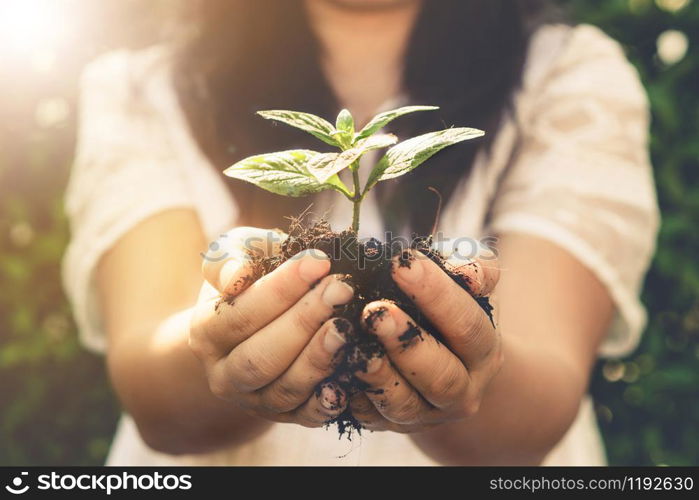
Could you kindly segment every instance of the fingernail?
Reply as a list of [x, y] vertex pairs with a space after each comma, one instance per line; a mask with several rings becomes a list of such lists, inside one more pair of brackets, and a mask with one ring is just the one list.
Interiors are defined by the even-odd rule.
[[331, 410], [338, 410], [341, 406], [343, 395], [342, 391], [335, 384], [329, 383], [323, 386], [321, 390], [320, 398], [320, 402], [322, 406], [326, 409]]
[[322, 295], [322, 299], [328, 306], [332, 307], [346, 303], [354, 296], [354, 289], [346, 283], [333, 278], [323, 291]]
[[479, 251], [478, 256], [480, 260], [492, 260], [497, 258], [497, 254], [494, 249], [488, 246], [481, 242], [478, 243]]
[[298, 271], [302, 280], [309, 284], [315, 282], [322, 277], [329, 271], [330, 265], [328, 256], [320, 251], [308, 250], [302, 253]]
[[337, 324], [337, 322], [342, 320], [335, 320], [333, 323], [327, 330], [324, 337], [324, 347], [328, 353], [333, 354], [345, 345], [346, 339], [343, 332], [339, 331]]
[[376, 316], [370, 327], [377, 335], [384, 337], [391, 336], [395, 332], [396, 328], [396, 324], [394, 319], [389, 309], [387, 308], [383, 308], [382, 313]]
[[382, 364], [383, 364], [383, 359], [380, 357], [374, 357], [368, 361], [365, 372], [368, 374], [371, 374], [376, 372], [380, 369]]
[[413, 284], [418, 282], [422, 279], [423, 273], [423, 265], [420, 261], [420, 256], [409, 250], [405, 250], [394, 262], [393, 265], [395, 274], [402, 280], [407, 283]]
[[231, 287], [233, 280], [238, 278], [244, 263], [243, 261], [234, 258], [227, 261], [222, 267], [219, 274], [219, 285], [221, 290], [230, 292], [229, 288]]
[[446, 264], [451, 271], [462, 275], [467, 278], [469, 288], [474, 295], [479, 295], [483, 289], [483, 275], [481, 263], [474, 259], [453, 256], [446, 260]]

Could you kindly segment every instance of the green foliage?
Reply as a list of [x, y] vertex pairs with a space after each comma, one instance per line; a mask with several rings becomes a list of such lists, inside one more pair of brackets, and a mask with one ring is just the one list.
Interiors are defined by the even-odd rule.
[[[377, 182], [404, 175], [420, 165], [439, 151], [453, 144], [483, 136], [483, 131], [467, 128], [452, 128], [415, 137], [391, 148], [374, 167], [365, 186], [361, 188], [357, 172], [360, 167], [359, 160], [366, 152], [391, 146], [398, 140], [393, 134], [372, 135], [393, 120], [408, 113], [439, 109], [433, 106], [408, 106], [381, 113], [372, 118], [357, 135], [354, 131], [354, 121], [350, 112], [344, 108], [337, 116], [335, 129], [324, 119], [308, 113], [284, 110], [258, 111], [259, 115], [303, 130], [340, 149], [341, 153], [323, 153], [306, 150], [299, 150], [268, 153], [245, 158], [224, 171], [227, 176], [248, 182], [274, 193], [289, 196], [303, 196], [329, 189], [337, 190], [353, 203], [354, 212], [352, 230], [358, 231], [360, 206], [365, 195]], [[344, 169], [352, 170], [354, 187], [351, 193], [337, 175]]]
[[[699, 22], [699, 0], [574, 0], [561, 2], [569, 8], [575, 19], [596, 24], [622, 43], [641, 76], [651, 101], [653, 116], [651, 149], [659, 200], [663, 218], [656, 255], [646, 281], [643, 297], [649, 312], [649, 324], [639, 349], [626, 360], [601, 363], [593, 378], [592, 389], [610, 461], [614, 464], [648, 464], [695, 465], [699, 463], [699, 310], [699, 177]], [[688, 38], [688, 51], [680, 61], [664, 61], [658, 56], [657, 41], [668, 30], [677, 30]]]
[[[610, 460], [612, 464], [699, 464], [699, 234], [696, 230], [699, 220], [699, 0], [690, 0], [684, 9], [671, 13], [669, 6], [683, 4], [680, 0], [567, 0], [559, 2], [570, 10], [574, 19], [596, 24], [622, 42], [645, 83], [653, 106], [652, 153], [663, 220], [657, 252], [643, 292], [651, 320], [638, 351], [625, 360], [602, 362], [595, 371], [592, 389]], [[60, 202], [73, 149], [73, 121], [45, 129], [32, 122], [36, 105], [43, 98], [61, 96], [74, 108], [77, 65], [61, 60], [62, 69], [74, 75], [69, 85], [56, 83], [49, 91], [23, 84], [22, 75], [14, 72], [12, 82], [3, 82], [4, 97], [0, 163], [0, 465], [99, 464], [104, 460], [119, 411], [105, 376], [103, 360], [86, 352], [78, 343], [75, 326], [60, 285], [59, 260], [67, 242], [68, 230]], [[663, 64], [657, 55], [656, 40], [668, 29], [679, 30], [689, 38], [689, 49], [685, 57], [675, 64]], [[350, 131], [349, 121], [345, 118], [338, 123], [301, 123], [334, 147], [347, 138], [333, 133]], [[369, 125], [352, 137], [353, 142], [370, 136], [385, 124], [372, 131]], [[144, 18], [142, 4], [135, 2], [134, 12], [121, 20]], [[114, 23], [111, 17], [104, 26], [116, 25], [114, 30], [125, 31], [124, 24]], [[155, 31], [150, 25], [143, 35]], [[110, 2], [120, 6], [132, 2]]]
[[346, 189], [334, 172], [325, 177], [323, 181], [319, 180], [309, 167], [310, 163], [315, 165], [324, 155], [318, 152], [307, 150], [289, 150], [245, 158], [234, 165], [225, 170], [225, 174], [230, 177], [249, 182], [276, 194], [295, 197], [304, 196], [327, 189]]
[[462, 141], [473, 139], [483, 136], [484, 132], [476, 129], [468, 128], [451, 128], [440, 131], [428, 133], [409, 139], [388, 150], [371, 172], [364, 192], [372, 188], [376, 183], [404, 175], [419, 166], [444, 148]]
[[347, 146], [351, 143], [355, 131], [354, 120], [351, 114], [348, 110], [344, 109], [338, 114], [336, 121], [336, 128], [338, 132], [338, 137], [342, 145]]
[[[46, 168], [55, 149], [55, 143], [49, 137], [40, 137], [35, 144], [44, 150], [35, 162], [28, 149], [25, 166], [36, 187], [50, 189], [46, 198], [33, 190], [17, 175], [9, 185], [6, 163], [0, 162], [0, 326], [0, 465], [72, 464], [99, 464], [103, 461], [113, 434], [117, 415], [117, 405], [105, 377], [103, 359], [87, 353], [79, 343], [69, 307], [62, 292], [59, 270], [60, 257], [67, 243], [67, 226], [60, 201], [61, 184], [44, 184], [35, 177]], [[55, 181], [57, 176], [49, 173], [48, 177]]]
[[281, 122], [293, 127], [306, 131], [315, 137], [332, 146], [340, 147], [339, 143], [334, 136], [336, 131], [332, 124], [320, 117], [307, 113], [282, 110], [270, 110], [268, 111], [259, 111], [256, 113], [264, 118]]
[[360, 140], [373, 134], [395, 119], [406, 114], [421, 111], [427, 111], [439, 109], [438, 107], [432, 106], [406, 106], [400, 108], [384, 112], [377, 115], [369, 121], [357, 135], [354, 140]]
[[[371, 150], [384, 148], [397, 143], [397, 136], [390, 134], [382, 134], [369, 137], [358, 142], [353, 146], [349, 143], [348, 148], [340, 153], [327, 153], [319, 155], [308, 164], [308, 168], [319, 182], [325, 182], [332, 175], [336, 174], [349, 167], [356, 161], [360, 159], [363, 154]], [[347, 197], [352, 197], [348, 193]]]

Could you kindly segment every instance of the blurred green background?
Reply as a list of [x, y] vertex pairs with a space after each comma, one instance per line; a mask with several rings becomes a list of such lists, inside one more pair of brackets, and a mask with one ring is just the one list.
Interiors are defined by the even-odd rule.
[[[60, 259], [69, 237], [61, 200], [72, 157], [75, 128], [77, 77], [83, 64], [98, 54], [116, 47], [142, 47], [157, 37], [173, 2], [138, 0], [4, 0], [0, 5], [0, 66], [4, 73], [0, 83], [0, 160], [0, 465], [102, 464], [118, 417], [118, 406], [106, 378], [103, 359], [86, 352], [77, 341], [76, 330], [60, 284]], [[699, 0], [560, 0], [573, 20], [596, 24], [622, 43], [642, 76], [653, 105], [652, 152], [663, 220], [658, 249], [643, 294], [651, 318], [641, 345], [634, 354], [623, 360], [600, 362], [593, 377], [592, 390], [611, 465], [642, 464], [699, 465], [699, 207]]]

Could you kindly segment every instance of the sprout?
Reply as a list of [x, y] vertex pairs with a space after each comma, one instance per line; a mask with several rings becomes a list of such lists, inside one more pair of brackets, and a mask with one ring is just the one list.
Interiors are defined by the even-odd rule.
[[[407, 106], [375, 115], [360, 131], [356, 132], [353, 116], [344, 108], [338, 115], [334, 126], [322, 118], [308, 113], [281, 110], [259, 111], [260, 116], [304, 130], [325, 143], [338, 148], [339, 152], [325, 153], [303, 149], [282, 151], [252, 156], [238, 162], [224, 171], [225, 175], [251, 183], [276, 194], [297, 197], [332, 189], [344, 195], [353, 205], [352, 231], [358, 232], [361, 204], [367, 194], [378, 182], [404, 175], [420, 165], [445, 147], [467, 140], [483, 136], [483, 131], [471, 128], [451, 128], [414, 137], [397, 144], [397, 136], [376, 133], [393, 120], [408, 113], [439, 109], [433, 106]], [[389, 148], [384, 155], [373, 167], [365, 185], [361, 187], [359, 177], [359, 160], [367, 151]], [[352, 172], [353, 185], [351, 189], [341, 180], [338, 174], [347, 168]]]

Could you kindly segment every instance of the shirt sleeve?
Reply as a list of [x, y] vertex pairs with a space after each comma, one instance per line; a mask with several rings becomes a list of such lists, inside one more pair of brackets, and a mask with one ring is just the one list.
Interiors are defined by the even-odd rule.
[[95, 270], [100, 259], [123, 235], [142, 221], [155, 214], [172, 208], [191, 208], [195, 210], [208, 237], [212, 237], [233, 223], [235, 208], [221, 181], [195, 147], [178, 111], [169, 73], [162, 62], [162, 51], [153, 49], [142, 52], [119, 51], [102, 56], [87, 66], [80, 80], [79, 123], [76, 154], [65, 198], [65, 208], [70, 223], [71, 239], [63, 260], [63, 275], [64, 287], [70, 300], [83, 344], [92, 351], [103, 352], [106, 348], [106, 340], [99, 310], [95, 282]]
[[582, 26], [574, 29], [564, 49], [546, 73], [525, 81], [518, 105], [518, 120], [521, 138], [512, 161], [502, 181], [492, 210], [489, 231], [493, 233], [515, 232], [532, 234], [549, 240], [566, 250], [592, 271], [607, 289], [615, 305], [614, 321], [600, 351], [601, 356], [613, 357], [626, 355], [636, 347], [646, 320], [645, 311], [639, 297], [642, 282], [654, 250], [659, 217], [648, 149], [649, 116], [647, 99], [638, 77], [617, 43], [592, 26]]

